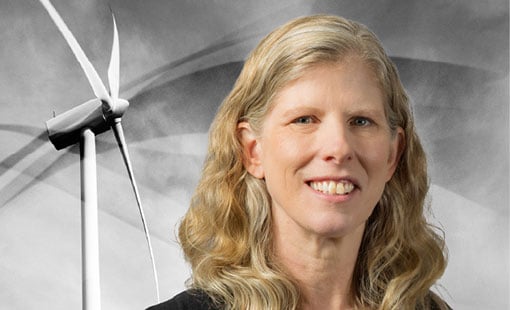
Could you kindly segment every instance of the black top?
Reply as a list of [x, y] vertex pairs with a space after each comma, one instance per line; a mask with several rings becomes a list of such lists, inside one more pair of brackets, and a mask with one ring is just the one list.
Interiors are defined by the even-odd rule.
[[213, 302], [207, 294], [198, 290], [189, 290], [182, 292], [171, 299], [154, 306], [150, 307], [145, 310], [220, 310]]
[[[150, 307], [145, 310], [219, 310], [222, 308], [216, 305], [215, 305], [209, 296], [203, 292], [199, 290], [189, 290], [182, 292], [171, 299], [154, 306]], [[430, 310], [438, 310], [441, 308], [433, 301], [435, 300], [431, 299], [431, 305]], [[452, 309], [452, 308], [447, 305], [448, 309]]]

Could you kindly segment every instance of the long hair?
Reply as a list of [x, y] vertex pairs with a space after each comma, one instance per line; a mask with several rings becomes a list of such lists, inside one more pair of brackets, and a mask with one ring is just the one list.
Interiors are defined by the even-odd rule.
[[306, 69], [320, 63], [339, 62], [351, 55], [359, 56], [376, 74], [385, 95], [385, 110], [388, 123], [394, 133], [399, 126], [405, 131], [405, 144], [396, 171], [386, 186], [381, 198], [367, 222], [353, 276], [353, 292], [357, 305], [374, 309], [427, 309], [432, 298], [429, 289], [442, 274], [446, 265], [444, 241], [426, 221], [424, 214], [425, 197], [428, 190], [428, 181], [425, 155], [415, 129], [408, 99], [395, 67], [375, 35], [362, 25], [336, 16], [317, 15], [296, 19], [275, 30], [262, 40], [249, 56], [232, 90], [220, 107], [210, 129], [209, 144], [201, 178], [191, 201], [190, 207], [179, 227], [179, 239], [186, 258], [192, 268], [191, 286], [204, 291], [215, 301], [227, 309], [296, 309], [300, 306], [301, 296], [295, 281], [275, 262], [272, 240], [271, 202], [264, 181], [251, 176], [245, 169], [242, 162], [242, 149], [237, 130], [238, 122], [248, 121], [254, 130], [259, 130], [277, 92], [288, 83], [300, 77]]

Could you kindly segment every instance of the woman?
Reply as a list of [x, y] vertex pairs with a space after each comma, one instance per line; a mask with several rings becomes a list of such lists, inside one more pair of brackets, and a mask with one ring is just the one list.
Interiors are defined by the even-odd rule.
[[428, 189], [425, 155], [415, 131], [407, 97], [394, 66], [374, 34], [362, 25], [338, 17], [318, 15], [296, 19], [272, 32], [251, 53], [233, 89], [221, 106], [211, 127], [208, 153], [201, 178], [188, 211], [179, 228], [179, 240], [192, 270], [191, 289], [152, 309], [447, 309], [446, 305], [429, 289], [445, 270], [444, 240], [427, 224], [423, 214], [424, 199]]

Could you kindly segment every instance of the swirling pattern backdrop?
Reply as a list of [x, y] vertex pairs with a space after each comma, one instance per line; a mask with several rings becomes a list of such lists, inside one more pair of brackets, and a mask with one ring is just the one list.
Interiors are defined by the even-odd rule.
[[[206, 148], [208, 128], [217, 107], [232, 85], [247, 54], [268, 31], [294, 17], [316, 13], [338, 14], [364, 23], [377, 34], [396, 63], [411, 97], [418, 128], [429, 156], [431, 181], [430, 218], [444, 229], [449, 249], [449, 266], [437, 289], [455, 309], [509, 309], [509, 151], [509, 10], [507, 1], [409, 1], [403, 0], [365, 1], [268, 1], [238, 1], [90, 0], [53, 0], [54, 4], [105, 81], [111, 45], [112, 25], [109, 4], [116, 16], [120, 35], [121, 57], [121, 95], [131, 103], [123, 122], [153, 239], [163, 298], [168, 298], [182, 289], [189, 272], [176, 243], [175, 228], [185, 211], [199, 175]], [[8, 0], [0, 2], [0, 275], [0, 299], [3, 309], [78, 309], [81, 303], [80, 211], [79, 156], [77, 146], [57, 152], [48, 141], [44, 122], [50, 118], [92, 98], [93, 94], [74, 56], [39, 2], [35, 0]], [[156, 301], [148, 252], [130, 185], [112, 134], [108, 132], [98, 136], [98, 176], [102, 306], [106, 309], [142, 309]]]

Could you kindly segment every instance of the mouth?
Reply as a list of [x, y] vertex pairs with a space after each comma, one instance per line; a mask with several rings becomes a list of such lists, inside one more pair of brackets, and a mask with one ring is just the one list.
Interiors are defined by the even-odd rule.
[[348, 180], [337, 181], [329, 180], [322, 181], [310, 181], [306, 183], [314, 190], [321, 193], [329, 195], [347, 195], [353, 191], [356, 187], [355, 184]]

